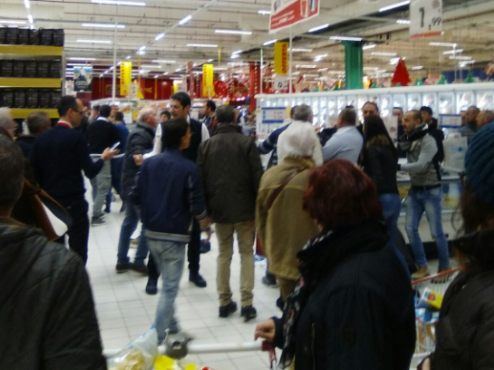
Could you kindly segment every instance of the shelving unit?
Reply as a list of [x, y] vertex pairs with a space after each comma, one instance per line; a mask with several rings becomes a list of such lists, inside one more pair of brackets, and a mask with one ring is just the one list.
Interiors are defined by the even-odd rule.
[[0, 88], [61, 88], [61, 78], [17, 78], [13, 77], [9, 78], [0, 77]]
[[63, 47], [55, 46], [26, 45], [14, 45], [0, 44], [0, 54], [4, 55], [16, 55], [39, 56], [63, 56]]
[[43, 112], [47, 113], [50, 119], [55, 119], [59, 118], [59, 115], [57, 109], [35, 108], [11, 108], [10, 111], [13, 119], [24, 119], [34, 112]]

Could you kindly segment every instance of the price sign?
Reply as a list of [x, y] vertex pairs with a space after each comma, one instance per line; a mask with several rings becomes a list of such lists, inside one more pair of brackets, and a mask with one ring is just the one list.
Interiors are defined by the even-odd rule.
[[440, 36], [442, 33], [442, 0], [412, 0], [410, 4], [410, 35], [412, 39], [436, 36]]
[[288, 80], [287, 76], [277, 76], [275, 77], [274, 86], [275, 90], [284, 90], [288, 89]]
[[265, 124], [283, 124], [286, 116], [286, 108], [284, 107], [265, 107], [267, 108], [262, 108], [262, 123]]

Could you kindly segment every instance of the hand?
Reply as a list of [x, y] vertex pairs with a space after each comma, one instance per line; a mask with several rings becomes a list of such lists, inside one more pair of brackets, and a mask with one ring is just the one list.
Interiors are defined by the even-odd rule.
[[141, 166], [144, 161], [143, 155], [141, 154], [136, 154], [138, 155], [133, 155], [133, 160], [134, 158], [135, 163], [137, 166]]
[[419, 370], [431, 370], [431, 366], [430, 357], [426, 357], [422, 362], [417, 368]]
[[199, 221], [200, 226], [203, 231], [211, 225], [211, 218], [208, 216], [200, 220]]
[[119, 150], [117, 149], [112, 151], [110, 148], [106, 148], [103, 153], [102, 152], [101, 159], [103, 159], [105, 161], [111, 160], [115, 155], [119, 153]]
[[258, 324], [255, 330], [255, 341], [259, 338], [265, 339], [267, 342], [271, 343], [274, 341], [275, 335], [275, 324], [273, 319], [270, 319], [260, 324]]
[[316, 133], [318, 133], [324, 128], [321, 126], [315, 126], [314, 129]]

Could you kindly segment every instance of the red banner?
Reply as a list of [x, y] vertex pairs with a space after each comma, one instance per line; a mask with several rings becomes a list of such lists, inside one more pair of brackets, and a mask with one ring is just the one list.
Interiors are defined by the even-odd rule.
[[293, 25], [310, 19], [319, 15], [320, 0], [272, 0], [272, 13], [270, 19], [270, 32], [272, 33]]

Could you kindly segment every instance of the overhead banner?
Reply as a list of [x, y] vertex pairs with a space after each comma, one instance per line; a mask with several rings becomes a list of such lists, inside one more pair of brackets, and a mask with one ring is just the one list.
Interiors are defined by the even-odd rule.
[[441, 36], [442, 32], [442, 0], [412, 0], [410, 4], [410, 36], [412, 39], [429, 37]]
[[73, 72], [74, 70], [74, 78], [73, 76], [74, 84], [74, 91], [78, 92], [81, 91], [91, 91], [91, 84], [92, 66], [88, 65], [86, 66], [82, 66], [74, 67]]
[[213, 67], [214, 69], [213, 64], [204, 64], [203, 66], [202, 83], [203, 87], [202, 92], [203, 90], [203, 96], [210, 97], [212, 96], [213, 88], [213, 76], [214, 72]]
[[129, 95], [132, 82], [132, 62], [122, 62], [120, 66], [120, 95], [123, 96], [127, 96]]
[[284, 76], [288, 74], [289, 65], [288, 46], [288, 42], [276, 42], [274, 46], [274, 56], [275, 72], [277, 75]]
[[270, 20], [270, 33], [274, 33], [280, 30], [315, 17], [319, 15], [320, 0], [272, 0], [272, 4]]

